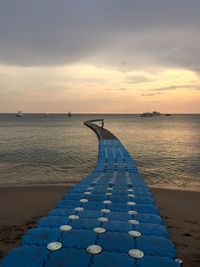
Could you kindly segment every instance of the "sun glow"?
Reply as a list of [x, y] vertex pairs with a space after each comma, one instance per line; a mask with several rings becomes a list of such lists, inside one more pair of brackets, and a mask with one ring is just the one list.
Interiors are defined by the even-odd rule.
[[156, 109], [162, 112], [184, 112], [182, 103], [187, 103], [188, 112], [198, 112], [197, 107], [197, 102], [200, 98], [199, 91], [200, 81], [198, 75], [194, 72], [190, 70], [180, 69], [162, 69], [138, 70], [130, 70], [125, 72], [106, 66], [98, 66], [80, 63], [62, 66], [50, 67], [31, 67], [27, 68], [23, 67], [1, 66], [0, 69], [1, 80], [0, 85], [2, 89], [0, 91], [2, 102], [1, 111], [15, 112], [19, 107], [27, 112], [35, 112], [39, 109], [43, 112], [65, 112], [67, 107], [76, 112], [115, 112], [134, 113], [141, 112], [148, 109]]

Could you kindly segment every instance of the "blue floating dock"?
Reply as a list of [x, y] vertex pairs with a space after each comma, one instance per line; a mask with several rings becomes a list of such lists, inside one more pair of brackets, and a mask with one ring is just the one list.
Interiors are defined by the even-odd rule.
[[97, 165], [93, 172], [69, 190], [49, 213], [37, 222], [37, 227], [29, 231], [23, 236], [19, 247], [12, 250], [0, 263], [0, 267], [103, 267], [181, 267], [180, 263], [176, 259], [176, 252], [175, 247], [169, 238], [167, 230], [160, 215], [152, 195], [144, 181], [140, 176], [137, 170], [135, 163], [119, 140], [109, 131], [98, 126], [91, 121], [88, 121], [84, 123], [97, 133], [99, 140], [99, 149]]

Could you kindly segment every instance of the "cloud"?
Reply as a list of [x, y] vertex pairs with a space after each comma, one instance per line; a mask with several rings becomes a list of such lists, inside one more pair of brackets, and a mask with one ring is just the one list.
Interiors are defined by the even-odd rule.
[[130, 84], [132, 84], [145, 83], [153, 81], [155, 79], [151, 79], [144, 76], [129, 76], [128, 78], [127, 76], [127, 82]]
[[200, 85], [176, 85], [174, 86], [160, 87], [161, 88], [149, 89], [152, 91], [159, 91], [157, 92], [162, 91], [169, 91], [181, 89], [197, 90], [200, 90]]
[[128, 0], [124, 1], [118, 0], [57, 0], [20, 0], [16, 1], [10, 0], [0, 2], [0, 30], [1, 34], [0, 43], [0, 63], [5, 64], [31, 66], [46, 65], [64, 65], [69, 63], [78, 62], [97, 64], [103, 64], [117, 67], [124, 70], [155, 65], [180, 66], [187, 68], [198, 69], [199, 60], [197, 56], [200, 52], [200, 38], [199, 34], [200, 20], [199, 15], [200, 5], [200, 1], [190, 0], [181, 0], [167, 1], [154, 0], [150, 1], [143, 0], [137, 1]]
[[154, 96], [164, 94], [164, 92], [158, 92], [156, 93], [150, 93], [142, 94], [142, 96]]
[[184, 49], [184, 46], [178, 46], [180, 47], [176, 47], [162, 53], [161, 56], [161, 57], [165, 58], [163, 57], [167, 57], [180, 52]]
[[125, 91], [129, 89], [126, 88], [107, 88], [104, 90], [109, 91], [113, 91], [111, 90], [116, 91]]

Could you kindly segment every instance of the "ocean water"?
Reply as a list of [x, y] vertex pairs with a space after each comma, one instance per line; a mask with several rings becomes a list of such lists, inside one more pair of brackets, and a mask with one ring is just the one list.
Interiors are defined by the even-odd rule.
[[125, 146], [136, 162], [139, 171], [149, 185], [161, 186], [192, 187], [200, 188], [200, 115], [173, 115], [169, 117], [164, 116], [143, 118], [138, 115], [74, 115], [69, 119], [65, 114], [51, 114], [47, 116], [44, 114], [26, 114], [22, 117], [15, 117], [15, 114], [0, 114], [0, 185], [58, 184], [69, 183], [74, 183], [90, 173], [95, 166], [97, 158], [98, 148], [98, 141], [96, 135], [88, 128], [83, 125], [83, 121], [96, 118], [105, 118], [105, 127], [115, 134]]

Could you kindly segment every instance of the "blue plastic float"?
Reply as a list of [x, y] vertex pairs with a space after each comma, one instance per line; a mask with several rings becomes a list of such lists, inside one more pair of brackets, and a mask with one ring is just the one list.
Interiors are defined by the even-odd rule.
[[95, 170], [87, 177], [70, 189], [57, 204], [55, 209], [51, 210], [48, 214], [37, 222], [37, 227], [27, 232], [22, 238], [20, 246], [12, 250], [3, 260], [0, 265], [2, 267], [181, 267], [180, 263], [176, 259], [176, 252], [174, 244], [170, 240], [168, 234], [150, 191], [138, 172], [135, 164], [128, 152], [117, 138], [109, 132], [90, 122], [85, 122], [85, 124], [94, 130], [97, 134], [99, 138], [99, 148], [98, 161]]

